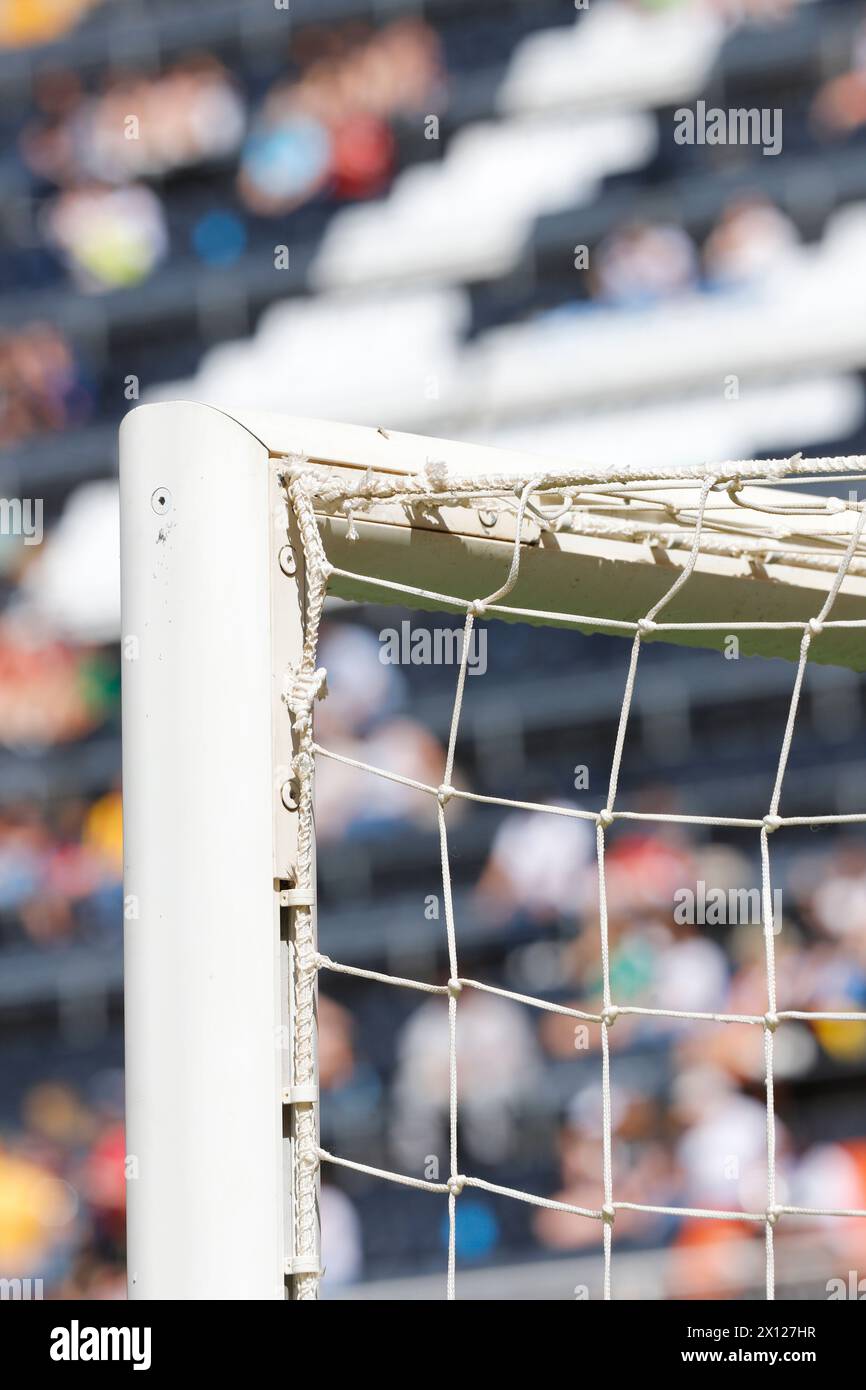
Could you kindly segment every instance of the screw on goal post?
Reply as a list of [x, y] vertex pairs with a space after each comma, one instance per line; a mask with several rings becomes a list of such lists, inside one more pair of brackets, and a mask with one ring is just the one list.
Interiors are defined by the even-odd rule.
[[[319, 1174], [324, 1163], [431, 1194], [448, 1209], [447, 1297], [457, 1293], [456, 1208], [467, 1189], [561, 1211], [597, 1225], [605, 1297], [611, 1297], [618, 1210], [748, 1222], [764, 1233], [766, 1296], [775, 1292], [774, 1231], [800, 1215], [866, 1217], [865, 1211], [785, 1206], [776, 1199], [774, 1039], [791, 1019], [866, 1022], [866, 1013], [803, 1013], [777, 998], [772, 844], [792, 826], [866, 824], [866, 814], [785, 816], [782, 795], [807, 662], [827, 662], [866, 671], [866, 553], [863, 504], [800, 490], [806, 485], [866, 480], [866, 458], [746, 461], [671, 470], [571, 464], [372, 429], [274, 416], [233, 417], [208, 407], [181, 402], [135, 409], [121, 427], [125, 896], [136, 908], [125, 923], [129, 1184], [129, 1285], [132, 1298], [314, 1299], [320, 1277]], [[754, 1211], [666, 1208], [618, 1200], [611, 1159], [617, 1020], [626, 1015], [750, 1026], [764, 1034], [767, 1200]], [[608, 957], [605, 856], [608, 836], [627, 821], [749, 831], [759, 847], [766, 1003], [761, 1013], [730, 1015], [648, 1008], [614, 996]], [[565, 808], [465, 790], [452, 778], [471, 634], [481, 618], [615, 634], [631, 643], [606, 796], [594, 809]], [[459, 969], [461, 936], [451, 891], [450, 809], [459, 801], [584, 819], [596, 835], [603, 995], [600, 1012], [583, 1011], [465, 977]], [[598, 1025], [602, 1056], [603, 1202], [592, 1210], [493, 1183], [459, 1167], [459, 1011], [475, 990]], [[785, 656], [792, 664], [791, 692], [770, 800], [748, 816], [682, 815], [624, 807], [619, 785], [644, 646], [661, 640], [723, 652], [732, 633], [743, 655]], [[318, 953], [312, 771], [326, 757], [428, 796], [439, 834], [448, 984], [398, 978]], [[326, 1152], [319, 1141], [316, 988], [321, 969], [442, 998], [449, 1025], [449, 1172], [436, 1181]], [[326, 597], [393, 603], [463, 616], [464, 637], [442, 774], [428, 785], [321, 746], [314, 740], [313, 707], [326, 693], [326, 673], [317, 664], [318, 631]]]

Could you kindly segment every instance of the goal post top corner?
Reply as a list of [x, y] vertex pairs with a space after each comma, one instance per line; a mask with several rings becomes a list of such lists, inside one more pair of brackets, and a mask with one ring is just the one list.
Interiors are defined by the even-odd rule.
[[[689, 645], [719, 646], [723, 630], [741, 632], [744, 650], [796, 658], [803, 625], [821, 614], [836, 579], [844, 579], [813, 655], [819, 661], [865, 668], [861, 623], [866, 623], [866, 546], [861, 537], [866, 458], [784, 459], [659, 467], [571, 462], [361, 425], [248, 410], [232, 411], [193, 401], [168, 401], [140, 406], [128, 415], [121, 429], [122, 492], [138, 499], [150, 471], [171, 456], [192, 487], [219, 475], [233, 521], [242, 495], [249, 510], [260, 495], [261, 463], [285, 460], [305, 474], [332, 573], [330, 591], [339, 598], [381, 601], [388, 587], [411, 606], [458, 610], [470, 599], [498, 591], [516, 540], [523, 552], [517, 584], [497, 616], [600, 630], [630, 631], [682, 576], [663, 614], [664, 638]], [[234, 477], [245, 481], [235, 493]]]

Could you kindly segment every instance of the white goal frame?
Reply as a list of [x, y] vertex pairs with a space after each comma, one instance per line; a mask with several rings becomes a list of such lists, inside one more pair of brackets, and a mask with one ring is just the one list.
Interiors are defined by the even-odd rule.
[[[315, 890], [294, 877], [304, 833], [294, 772], [299, 732], [287, 712], [286, 672], [302, 662], [307, 606], [306, 544], [283, 485], [287, 460], [301, 460], [338, 484], [314, 510], [328, 559], [337, 569], [328, 592], [355, 600], [390, 597], [368, 575], [389, 581], [391, 602], [456, 611], [447, 595], [495, 595], [519, 559], [519, 575], [491, 616], [549, 622], [707, 646], [738, 631], [744, 651], [797, 658], [804, 631], [833, 590], [835, 569], [857, 513], [818, 502], [797, 530], [814, 538], [814, 554], [797, 557], [784, 538], [753, 540], [748, 505], [772, 509], [775, 493], [753, 488], [749, 479], [833, 474], [844, 497], [849, 475], [866, 473], [865, 460], [797, 460], [664, 471], [553, 465], [549, 460], [369, 428], [254, 414], [233, 416], [202, 404], [179, 402], [139, 407], [122, 423], [120, 452], [123, 679], [126, 1030], [129, 1292], [136, 1299], [281, 1299], [295, 1296], [320, 1264], [317, 1229], [298, 1205], [298, 1126], [317, 1132], [316, 1055], [295, 1056], [295, 1011], [315, 1003], [296, 997], [297, 920], [315, 946]], [[676, 488], [706, 479], [737, 494], [743, 522], [693, 554], [657, 527], [658, 507], [642, 510], [641, 497], [678, 496]], [[810, 657], [866, 670], [866, 567], [853, 559]], [[626, 518], [601, 510], [580, 531], [556, 530], [521, 505], [529, 479], [542, 481], [551, 495], [640, 481]], [[511, 508], [489, 514], [470, 498], [451, 498], [438, 508], [407, 505], [402, 487], [421, 474], [444, 488], [443, 479], [518, 479]], [[678, 576], [688, 579], [656, 624], [642, 616], [669, 593]], [[370, 479], [381, 493], [369, 506]]]

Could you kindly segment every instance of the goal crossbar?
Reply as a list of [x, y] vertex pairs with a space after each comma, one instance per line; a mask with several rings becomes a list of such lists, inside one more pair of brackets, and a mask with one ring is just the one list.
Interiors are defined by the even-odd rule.
[[[523, 486], [533, 479], [541, 516], [531, 511], [522, 522], [520, 575], [506, 602], [489, 606], [490, 617], [628, 635], [689, 561], [699, 488], [711, 471], [718, 481], [705, 507], [703, 543], [686, 591], [673, 599], [648, 639], [720, 649], [733, 633], [744, 655], [797, 657], [800, 631], [830, 588], [859, 515], [848, 494], [866, 464], [866, 459], [778, 459], [759, 463], [742, 461], [670, 470], [576, 464], [567, 469], [544, 458], [376, 429], [270, 417], [254, 418], [274, 458], [303, 459], [322, 477], [322, 492], [310, 491], [333, 572], [328, 592], [358, 602], [397, 602], [430, 610], [464, 611], [469, 600], [498, 587], [505, 551], [515, 544], [517, 499]], [[810, 659], [862, 669], [866, 658], [857, 628], [866, 616], [866, 544], [848, 565], [845, 587]], [[809, 492], [809, 483], [832, 481], [839, 492], [833, 499]], [[509, 484], [515, 490], [504, 506], [499, 499]], [[453, 588], [443, 593], [442, 576], [453, 579]], [[771, 478], [774, 489], [755, 483]]]

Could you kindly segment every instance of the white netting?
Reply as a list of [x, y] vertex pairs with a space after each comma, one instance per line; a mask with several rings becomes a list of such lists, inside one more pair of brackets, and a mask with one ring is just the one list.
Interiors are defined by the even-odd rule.
[[[296, 736], [300, 827], [297, 887], [313, 901], [312, 777], [315, 757], [336, 759], [364, 772], [401, 783], [436, 800], [450, 981], [440, 986], [368, 970], [317, 955], [312, 908], [300, 908], [295, 920], [294, 1019], [295, 1084], [315, 1081], [315, 980], [320, 969], [448, 998], [449, 1029], [449, 1175], [446, 1182], [428, 1181], [349, 1160], [321, 1149], [314, 1103], [297, 1105], [294, 1185], [296, 1294], [315, 1299], [318, 1285], [317, 1170], [323, 1161], [447, 1198], [449, 1217], [447, 1298], [455, 1298], [456, 1204], [463, 1189], [474, 1188], [601, 1223], [604, 1258], [604, 1298], [611, 1298], [611, 1239], [618, 1210], [763, 1224], [765, 1230], [767, 1299], [774, 1298], [774, 1228], [784, 1216], [866, 1217], [866, 1210], [799, 1207], [776, 1202], [775, 1031], [788, 1020], [866, 1022], [866, 1012], [812, 1012], [778, 1009], [769, 836], [785, 826], [866, 823], [866, 813], [784, 818], [780, 813], [781, 796], [811, 644], [826, 629], [866, 627], [866, 618], [833, 619], [830, 615], [846, 575], [866, 574], [866, 546], [861, 544], [866, 507], [851, 490], [847, 498], [805, 499], [794, 493], [742, 502], [743, 484], [866, 481], [866, 458], [805, 460], [793, 459], [679, 470], [665, 476], [665, 499], [656, 492], [661, 474], [612, 469], [553, 470], [533, 477], [455, 478], [438, 462], [415, 476], [348, 475], [287, 457], [282, 479], [302, 537], [307, 585], [303, 661], [290, 675], [289, 704]], [[606, 831], [620, 820], [753, 829], [760, 839], [762, 917], [768, 1006], [762, 1015], [695, 1012], [638, 1007], [614, 1001], [611, 990], [605, 864]], [[765, 1209], [745, 1212], [617, 1202], [613, 1186], [610, 1030], [620, 1015], [751, 1025], [764, 1031], [767, 1180]], [[652, 633], [799, 630], [799, 654], [769, 806], [753, 818], [640, 812], [617, 809], [617, 790], [643, 640]], [[478, 794], [451, 785], [473, 626], [485, 614], [621, 632], [633, 638], [605, 804], [594, 812]], [[596, 827], [603, 1007], [599, 1013], [585, 1012], [460, 976], [451, 882], [446, 806], [456, 799], [593, 821]], [[463, 990], [488, 991], [530, 1007], [601, 1025], [603, 1204], [598, 1210], [574, 1206], [460, 1173], [458, 1161], [457, 1009]], [[462, 650], [441, 784], [428, 785], [332, 752], [313, 741], [312, 704], [325, 690], [325, 672], [316, 668], [317, 637], [330, 578], [369, 581], [394, 596], [445, 605], [466, 613]], [[446, 506], [515, 514], [514, 544], [502, 583], [490, 594], [469, 599], [332, 566], [326, 555], [315, 516], [316, 507], [338, 508], [348, 523], [349, 538], [358, 536], [354, 522], [384, 502], [403, 506], [408, 517], [429, 516]], [[503, 605], [519, 578], [524, 524], [528, 517], [545, 531], [609, 536], [679, 551], [681, 562], [666, 592], [636, 621]], [[744, 557], [752, 564], [779, 562], [827, 572], [829, 584], [817, 611], [804, 621], [665, 622], [658, 617], [690, 578], [702, 554]]]

